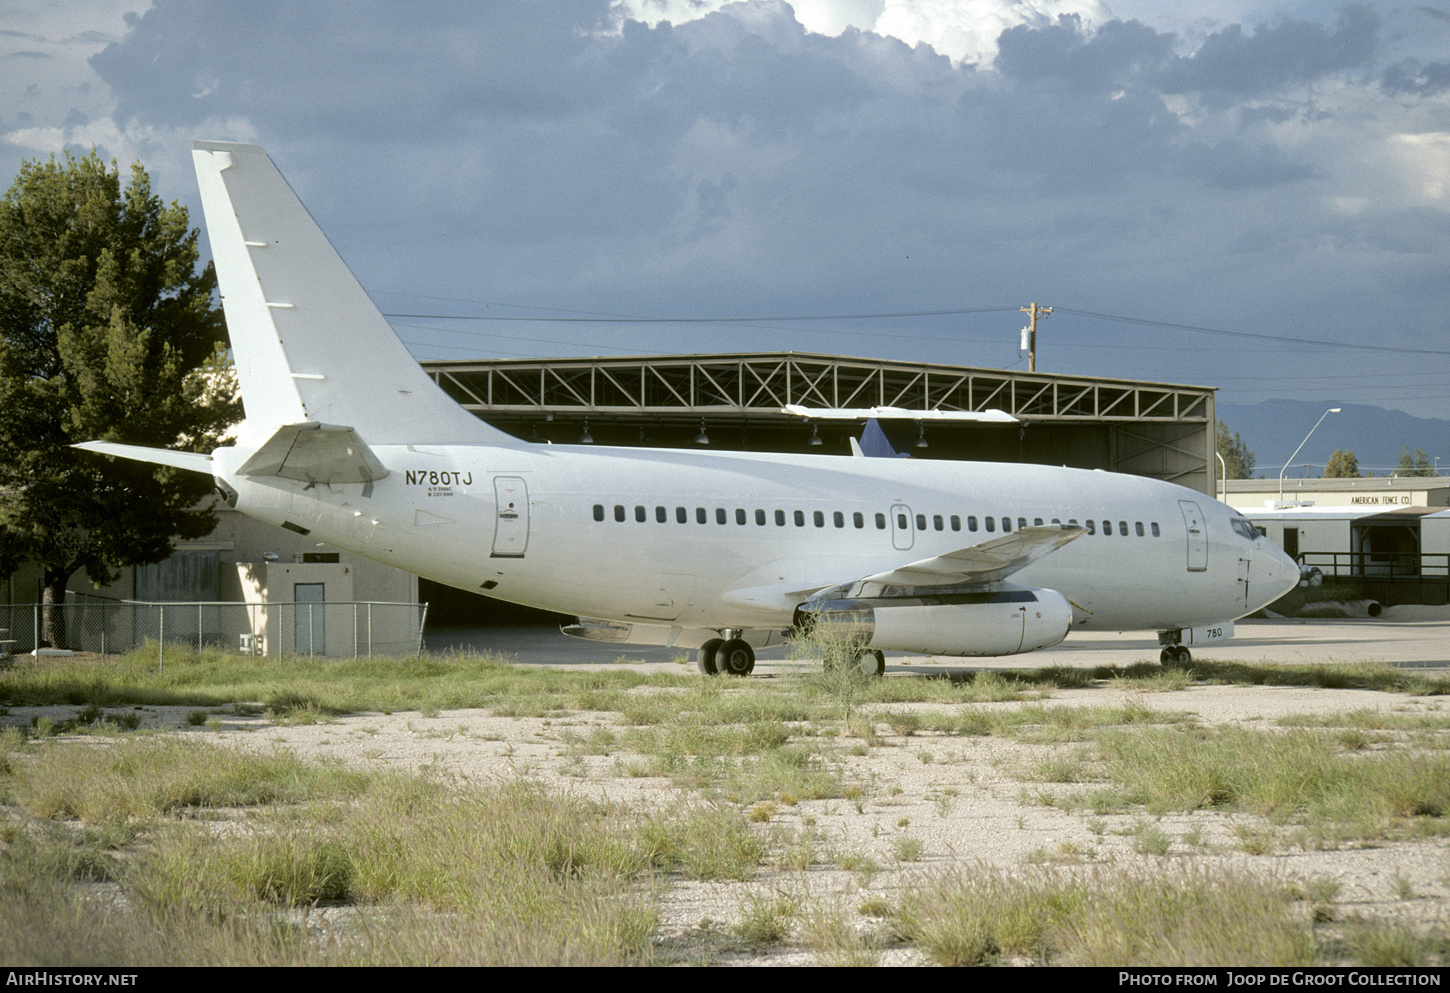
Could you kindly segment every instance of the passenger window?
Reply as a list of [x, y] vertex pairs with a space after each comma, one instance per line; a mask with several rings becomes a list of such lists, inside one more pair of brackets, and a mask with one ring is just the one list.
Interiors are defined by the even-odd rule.
[[624, 505], [615, 505], [614, 510], [614, 518], [616, 522], [624, 522], [626, 519], [626, 513]]
[[601, 522], [605, 520], [605, 512], [604, 505], [600, 504], [595, 504], [593, 507], [593, 519], [598, 522]]
[[843, 512], [837, 511], [833, 513], [833, 523], [836, 528], [840, 528], [844, 527], [844, 516]]
[[969, 515], [967, 518], [967, 527], [969, 532], [976, 532], [978, 529], [978, 519], [973, 515]]
[[926, 518], [924, 514], [916, 514], [916, 529], [919, 531], [926, 531]]
[[1160, 530], [1158, 522], [1150, 522], [1151, 535], [1156, 538], [1160, 536]]
[[957, 515], [951, 515], [950, 520], [951, 530], [958, 533], [961, 529], [961, 518]]
[[898, 513], [898, 517], [897, 522], [898, 530], [905, 531], [909, 529], [907, 514], [902, 513]]
[[1135, 522], [1135, 528], [1136, 534], [1139, 538], [1145, 536], [1145, 530], [1142, 522]]
[[1042, 518], [1034, 518], [1034, 526], [1043, 526], [1044, 523]]
[[886, 522], [886, 518], [885, 514], [879, 512], [874, 515], [875, 519], [876, 528], [880, 530], [885, 530], [887, 525]]
[[757, 526], [764, 526], [767, 522], [767, 517], [766, 512], [762, 509], [755, 509], [755, 522]]
[[1096, 534], [1096, 530], [1094, 521], [1088, 518], [1085, 522], [1086, 529], [1089, 535], [1093, 535]]
[[944, 530], [944, 518], [940, 515], [933, 515], [933, 527], [935, 531], [940, 531]]
[[786, 516], [784, 511], [777, 509], [774, 513], [775, 522], [777, 526], [786, 526]]
[[1112, 536], [1112, 523], [1109, 519], [1102, 522], [1103, 530], [1103, 534], [1106, 536]]
[[824, 527], [825, 523], [824, 513], [818, 510], [813, 512], [813, 522], [816, 528]]
[[1010, 517], [1004, 517], [1001, 520], [1002, 530], [1005, 534], [1012, 530], [1011, 521]]
[[699, 506], [696, 510], [696, 517], [697, 523], [702, 525], [708, 523], [708, 514], [705, 508]]
[[985, 517], [985, 530], [988, 532], [995, 532], [996, 528], [996, 519], [991, 517]]
[[1053, 526], [1061, 526], [1061, 521], [1057, 518], [1050, 519]]
[[805, 517], [804, 512], [800, 510], [795, 510], [793, 516], [795, 526], [800, 527], [805, 526]]
[[1017, 525], [1018, 529], [1026, 528], [1027, 524], [1025, 518], [1017, 518]]
[[662, 506], [657, 506], [655, 509], [655, 515], [657, 522], [662, 523], [666, 522], [668, 517], [666, 509]]
[[676, 508], [676, 517], [677, 523], [682, 524], [688, 523], [688, 512], [686, 508], [681, 506]]
[[716, 523], [719, 525], [725, 525], [728, 519], [726, 510], [723, 508], [717, 508], [715, 513], [716, 517]]
[[1125, 521], [1119, 521], [1119, 534], [1124, 537], [1129, 536], [1129, 532], [1128, 523]]
[[745, 525], [747, 522], [747, 516], [746, 511], [742, 508], [737, 508], [735, 512], [736, 521], [737, 525]]
[[852, 521], [853, 519], [853, 526], [857, 529], [862, 529], [864, 526], [864, 515], [860, 512], [853, 512]]
[[646, 522], [646, 508], [641, 505], [635, 505], [635, 518], [637, 522]]

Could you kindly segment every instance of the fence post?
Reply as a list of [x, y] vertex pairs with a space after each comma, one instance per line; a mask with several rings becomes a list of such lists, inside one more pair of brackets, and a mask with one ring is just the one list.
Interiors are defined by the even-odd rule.
[[158, 666], [158, 672], [164, 671], [164, 603], [159, 606], [159, 620], [158, 643], [159, 647]]
[[358, 658], [359, 652], [358, 644], [357, 609], [358, 604], [355, 600], [352, 605], [353, 609], [352, 627], [354, 638], [354, 659]]
[[372, 602], [368, 602], [367, 606], [368, 646], [368, 659], [372, 657], [373, 651]]

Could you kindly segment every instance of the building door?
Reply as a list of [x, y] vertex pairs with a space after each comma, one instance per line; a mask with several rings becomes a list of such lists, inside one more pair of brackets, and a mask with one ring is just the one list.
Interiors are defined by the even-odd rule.
[[1187, 536], [1187, 571], [1207, 571], [1208, 543], [1205, 524], [1199, 508], [1195, 502], [1187, 500], [1180, 500], [1179, 505], [1184, 519]]
[[524, 480], [518, 477], [500, 476], [494, 478], [494, 484], [497, 512], [496, 527], [491, 556], [497, 558], [523, 558], [527, 545], [529, 526], [529, 507], [527, 490]]
[[294, 608], [295, 612], [294, 635], [294, 650], [300, 654], [305, 652], [310, 655], [326, 655], [325, 638], [325, 583], [296, 583], [294, 587]]

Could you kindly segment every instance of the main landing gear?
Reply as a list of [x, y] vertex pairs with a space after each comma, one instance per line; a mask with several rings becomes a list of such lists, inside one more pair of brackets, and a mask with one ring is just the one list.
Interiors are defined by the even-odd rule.
[[753, 671], [755, 660], [754, 649], [746, 642], [738, 638], [729, 639], [710, 639], [697, 651], [696, 662], [697, 668], [702, 675], [723, 675], [747, 676]]
[[871, 676], [884, 676], [885, 664], [884, 653], [879, 650], [863, 650], [857, 659], [857, 667], [862, 675]]

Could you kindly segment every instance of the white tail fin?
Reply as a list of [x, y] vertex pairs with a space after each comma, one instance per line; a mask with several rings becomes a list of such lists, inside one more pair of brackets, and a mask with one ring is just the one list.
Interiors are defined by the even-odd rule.
[[262, 148], [245, 144], [193, 141], [193, 155], [246, 415], [241, 442], [261, 445], [280, 426], [314, 421], [351, 427], [371, 445], [516, 441], [466, 412], [425, 374], [385, 320]]

